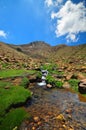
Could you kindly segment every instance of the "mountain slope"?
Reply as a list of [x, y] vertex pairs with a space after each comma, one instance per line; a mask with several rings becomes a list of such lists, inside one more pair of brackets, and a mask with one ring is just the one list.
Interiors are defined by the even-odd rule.
[[0, 69], [5, 69], [5, 68], [9, 69], [13, 68], [11, 69], [18, 68], [16, 69], [23, 67], [25, 67], [26, 65], [27, 68], [31, 66], [30, 65], [33, 61], [32, 57], [31, 59], [30, 56], [23, 54], [23, 53], [16, 50], [11, 47], [9, 47], [11, 46], [2, 42], [0, 42]]
[[18, 46], [13, 46], [15, 49], [19, 50], [24, 53], [32, 57], [38, 59], [42, 59], [40, 58], [45, 59], [50, 55], [51, 50], [51, 46], [48, 44], [44, 42], [38, 41], [34, 42], [31, 42], [31, 43]]

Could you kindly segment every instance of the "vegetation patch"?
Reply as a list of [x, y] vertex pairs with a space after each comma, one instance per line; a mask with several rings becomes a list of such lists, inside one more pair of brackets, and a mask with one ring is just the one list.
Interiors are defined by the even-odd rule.
[[24, 86], [22, 87], [27, 88], [29, 84], [30, 83], [28, 78], [26, 77], [24, 77], [21, 82], [20, 85], [20, 86]]
[[[31, 96], [31, 93], [28, 89], [27, 91], [24, 87], [18, 86], [13, 86], [9, 83], [5, 82], [1, 82], [0, 80], [0, 116], [6, 115], [5, 114], [7, 109], [8, 111], [9, 107], [13, 105], [20, 104], [24, 103], [27, 99], [28, 98], [32, 97]], [[8, 88], [8, 89], [5, 88], [7, 84], [11, 86], [9, 87]]]
[[26, 69], [18, 70], [11, 69], [9, 70], [1, 70], [0, 73], [0, 77], [5, 78], [18, 76], [22, 76], [28, 74], [35, 74], [37, 72], [34, 70], [24, 70]]
[[46, 77], [47, 83], [51, 84], [56, 87], [58, 88], [62, 88], [63, 82], [61, 81], [59, 81], [54, 78], [50, 75], [49, 75]]
[[52, 73], [52, 72], [57, 70], [58, 66], [55, 64], [45, 64], [41, 66], [41, 69], [43, 69], [48, 71]]
[[2, 120], [1, 124], [0, 125], [0, 130], [13, 130], [13, 128], [18, 128], [24, 119], [29, 118], [30, 118], [30, 115], [26, 113], [26, 111], [25, 110], [21, 108], [16, 108], [18, 109], [13, 109], [8, 113], [6, 114]]
[[71, 79], [68, 81], [71, 86], [71, 87], [74, 91], [78, 92], [78, 86], [79, 80], [75, 79]]

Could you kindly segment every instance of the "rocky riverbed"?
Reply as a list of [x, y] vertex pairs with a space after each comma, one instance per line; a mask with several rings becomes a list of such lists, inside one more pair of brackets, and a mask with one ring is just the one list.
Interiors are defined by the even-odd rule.
[[28, 119], [23, 122], [20, 127], [20, 130], [86, 130], [86, 98], [82, 96], [79, 94], [74, 93], [69, 90], [59, 89], [53, 88], [55, 89], [45, 89], [47, 88], [37, 86], [37, 84], [32, 84], [29, 89], [33, 92], [33, 96], [31, 101], [28, 101], [24, 108], [25, 108], [26, 111], [31, 114], [32, 117], [29, 121]]

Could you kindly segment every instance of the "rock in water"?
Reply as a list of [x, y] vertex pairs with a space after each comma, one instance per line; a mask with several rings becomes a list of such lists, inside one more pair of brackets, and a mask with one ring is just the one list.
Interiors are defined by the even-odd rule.
[[78, 89], [81, 94], [86, 94], [86, 79], [81, 80], [78, 84]]

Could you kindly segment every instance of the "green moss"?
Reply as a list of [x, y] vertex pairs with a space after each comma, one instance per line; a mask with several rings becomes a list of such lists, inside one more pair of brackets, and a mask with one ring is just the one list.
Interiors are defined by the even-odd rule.
[[18, 109], [12, 110], [8, 113], [6, 114], [4, 118], [3, 118], [1, 123], [0, 126], [0, 130], [14, 130], [12, 129], [16, 127], [17, 128], [18, 128], [24, 119], [28, 118], [26, 117], [30, 118], [30, 115], [27, 115], [27, 114], [25, 110], [21, 108], [16, 108]]
[[4, 83], [0, 81], [0, 116], [3, 116], [6, 112], [7, 109], [11, 106], [16, 104], [20, 104], [25, 102], [27, 98], [30, 98], [31, 96], [31, 92], [28, 90], [27, 90], [24, 88], [20, 86], [14, 86], [10, 85], [9, 89], [5, 89], [6, 83], [5, 81]]
[[21, 82], [20, 85], [20, 86], [24, 86], [22, 87], [27, 88], [29, 84], [29, 79], [26, 77], [24, 77]]

